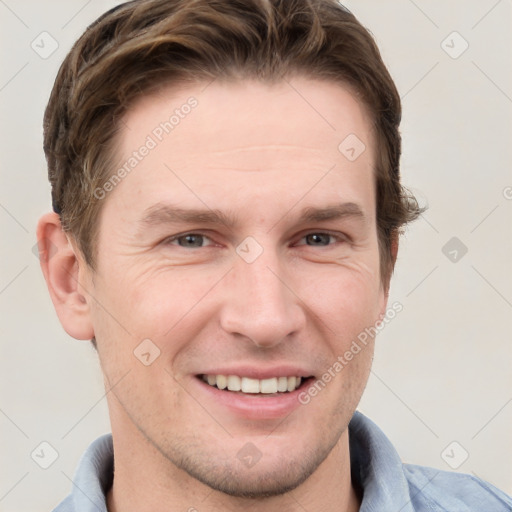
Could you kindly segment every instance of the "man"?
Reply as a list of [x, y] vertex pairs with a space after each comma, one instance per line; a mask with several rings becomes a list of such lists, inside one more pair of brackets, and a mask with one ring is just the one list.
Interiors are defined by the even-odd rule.
[[57, 508], [58, 512], [95, 510], [117, 512], [173, 510], [336, 511], [511, 510], [512, 500], [493, 486], [471, 476], [402, 464], [391, 444], [374, 423], [355, 411], [369, 376], [375, 336], [360, 337], [382, 323], [394, 309], [387, 302], [390, 279], [397, 255], [399, 229], [422, 211], [399, 182], [401, 100], [370, 35], [350, 13], [333, 0], [263, 1], [150, 0], [125, 3], [99, 18], [76, 43], [61, 67], [45, 114], [45, 146], [55, 211], [42, 217], [38, 226], [42, 269], [60, 321], [71, 337], [92, 340], [98, 352], [107, 392], [112, 434], [94, 442], [80, 461], [72, 494]]

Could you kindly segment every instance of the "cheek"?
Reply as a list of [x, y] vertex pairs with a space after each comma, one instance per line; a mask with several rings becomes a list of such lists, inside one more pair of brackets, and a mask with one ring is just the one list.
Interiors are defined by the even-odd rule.
[[184, 268], [165, 268], [134, 280], [129, 301], [125, 306], [131, 318], [131, 324], [136, 332], [142, 332], [146, 329], [150, 329], [152, 334], [157, 337], [164, 337], [171, 334], [173, 330], [181, 328], [183, 321], [195, 315], [198, 308], [206, 303], [205, 298], [215, 295], [215, 286], [225, 271], [182, 267]]
[[151, 335], [159, 331], [168, 331], [177, 320], [199, 299], [202, 290], [201, 279], [189, 272], [163, 265], [157, 267], [153, 264], [147, 268], [142, 264], [126, 266], [120, 265], [116, 269], [112, 268], [108, 275], [108, 279], [103, 279], [95, 289], [96, 296], [101, 298], [102, 305], [105, 313], [109, 314], [111, 322], [137, 336], [149, 334], [146, 330], [151, 329]]
[[[100, 357], [105, 363], [104, 370], [119, 378], [122, 372], [132, 368], [138, 372], [142, 366], [136, 356], [139, 351], [159, 354], [153, 365], [157, 366], [176, 359], [187, 347], [187, 343], [198, 335], [208, 319], [214, 317], [215, 301], [215, 286], [219, 279], [217, 273], [211, 271], [207, 272], [197, 268], [163, 268], [135, 274], [128, 271], [123, 273], [123, 278], [118, 274], [111, 274], [108, 283], [96, 288], [97, 297], [102, 306], [95, 306], [95, 329]], [[148, 350], [139, 347], [146, 347], [141, 343], [146, 343]]]
[[319, 268], [313, 273], [305, 273], [297, 280], [300, 285], [300, 297], [304, 303], [321, 322], [337, 336], [339, 335], [346, 342], [348, 336], [357, 335], [359, 331], [372, 324], [378, 319], [382, 305], [383, 293], [380, 287], [378, 279], [374, 272], [370, 271], [368, 267], [359, 262], [356, 266], [347, 264], [337, 266], [331, 265]]

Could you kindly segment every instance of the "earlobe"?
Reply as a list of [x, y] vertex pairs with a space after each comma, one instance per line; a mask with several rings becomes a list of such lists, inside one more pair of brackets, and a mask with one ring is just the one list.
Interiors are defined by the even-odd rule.
[[52, 212], [42, 216], [38, 222], [37, 231], [40, 264], [53, 303], [62, 326], [69, 335], [77, 339], [85, 340], [90, 339], [94, 336], [91, 314], [89, 304], [81, 289], [79, 279], [80, 261], [62, 228], [59, 216]]

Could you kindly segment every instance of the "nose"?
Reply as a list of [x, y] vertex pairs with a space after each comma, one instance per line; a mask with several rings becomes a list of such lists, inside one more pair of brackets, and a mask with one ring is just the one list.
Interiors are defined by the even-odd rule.
[[289, 275], [281, 268], [276, 257], [269, 256], [266, 252], [255, 261], [250, 264], [238, 257], [234, 269], [228, 274], [229, 278], [224, 284], [225, 290], [225, 299], [221, 312], [221, 326], [228, 333], [250, 339], [257, 347], [268, 348], [275, 346], [301, 330], [305, 323], [305, 316], [301, 301], [293, 289], [293, 282]]

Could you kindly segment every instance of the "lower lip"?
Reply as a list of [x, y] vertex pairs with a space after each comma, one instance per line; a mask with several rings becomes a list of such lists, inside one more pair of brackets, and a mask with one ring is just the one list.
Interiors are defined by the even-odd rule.
[[205, 393], [209, 401], [213, 400], [217, 403], [239, 416], [249, 419], [273, 419], [285, 417], [301, 405], [298, 398], [300, 393], [306, 389], [312, 379], [311, 377], [302, 382], [300, 387], [291, 392], [281, 393], [275, 396], [271, 396], [263, 394], [243, 394], [219, 389], [206, 383], [201, 378], [195, 377], [193, 379], [202, 393]]

